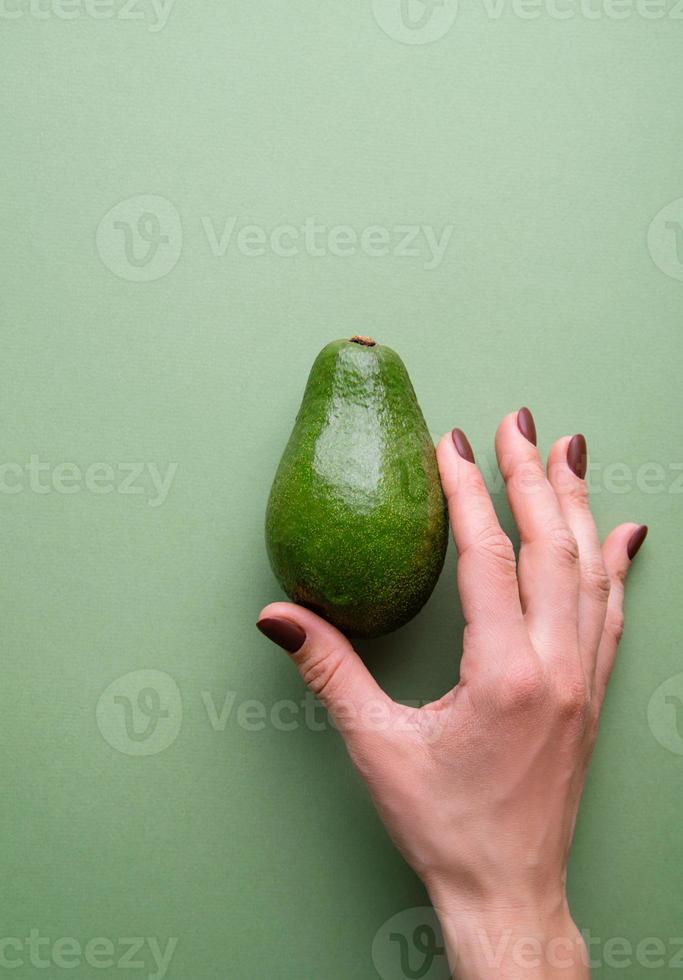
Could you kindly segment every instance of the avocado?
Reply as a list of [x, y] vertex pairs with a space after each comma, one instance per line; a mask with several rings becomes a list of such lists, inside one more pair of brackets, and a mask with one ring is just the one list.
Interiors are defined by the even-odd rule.
[[393, 631], [413, 618], [431, 595], [443, 565], [447, 544], [447, 520], [434, 446], [405, 367], [397, 353], [361, 335], [325, 345], [313, 364], [296, 421], [275, 476], [266, 514], [266, 543], [272, 569], [290, 599], [318, 613], [349, 636], [372, 637]]

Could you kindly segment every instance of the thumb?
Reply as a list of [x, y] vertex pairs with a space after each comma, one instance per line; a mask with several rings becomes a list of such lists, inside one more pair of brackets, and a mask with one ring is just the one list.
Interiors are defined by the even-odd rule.
[[343, 734], [364, 726], [371, 715], [377, 720], [380, 713], [387, 715], [393, 703], [376, 682], [345, 636], [333, 626], [312, 612], [300, 606], [284, 602], [275, 602], [262, 610], [256, 625], [262, 633], [289, 653], [306, 685], [328, 710]]

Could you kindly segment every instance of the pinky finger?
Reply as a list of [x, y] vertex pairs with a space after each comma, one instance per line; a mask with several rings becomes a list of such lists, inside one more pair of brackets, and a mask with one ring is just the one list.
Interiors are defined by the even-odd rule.
[[630, 523], [618, 526], [607, 536], [602, 549], [603, 557], [611, 586], [605, 624], [598, 652], [596, 675], [596, 693], [601, 704], [603, 699], [615, 661], [619, 642], [623, 631], [624, 619], [623, 613], [624, 593], [624, 583], [632, 562], [645, 539], [648, 531], [647, 526]]

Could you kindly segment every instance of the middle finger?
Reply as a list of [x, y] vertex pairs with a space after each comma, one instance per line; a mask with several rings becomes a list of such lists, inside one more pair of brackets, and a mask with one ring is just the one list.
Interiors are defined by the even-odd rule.
[[548, 481], [535, 444], [535, 428], [528, 408], [507, 416], [499, 426], [496, 436], [496, 451], [501, 472], [505, 480], [509, 503], [520, 534], [521, 541], [518, 568], [520, 592], [530, 636], [539, 650], [566, 656], [575, 656], [578, 648], [578, 594], [579, 586], [578, 547], [575, 538], [564, 517], [554, 490]]

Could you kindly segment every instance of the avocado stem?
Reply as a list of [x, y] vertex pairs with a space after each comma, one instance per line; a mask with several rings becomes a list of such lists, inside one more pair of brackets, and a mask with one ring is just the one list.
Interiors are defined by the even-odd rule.
[[368, 347], [376, 346], [376, 342], [372, 338], [362, 335], [354, 335], [350, 340], [350, 342], [359, 344]]

